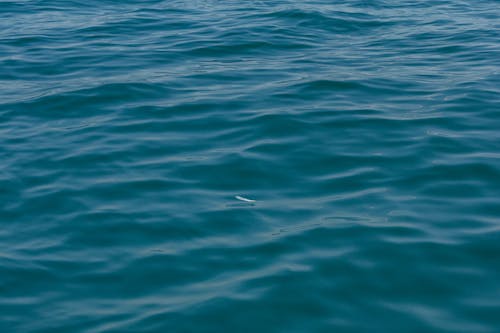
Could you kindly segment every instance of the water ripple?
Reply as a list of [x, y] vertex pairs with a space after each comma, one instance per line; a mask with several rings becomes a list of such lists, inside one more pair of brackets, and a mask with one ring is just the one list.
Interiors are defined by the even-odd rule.
[[[495, 258], [499, 252], [500, 142], [499, 128], [500, 78], [499, 10], [497, 1], [438, 1], [354, 0], [338, 3], [319, 0], [185, 1], [13, 1], [2, 1], [0, 13], [0, 202], [0, 241], [0, 330], [7, 332], [365, 332], [497, 332], [499, 325], [500, 270]], [[254, 199], [245, 203], [235, 197]]]

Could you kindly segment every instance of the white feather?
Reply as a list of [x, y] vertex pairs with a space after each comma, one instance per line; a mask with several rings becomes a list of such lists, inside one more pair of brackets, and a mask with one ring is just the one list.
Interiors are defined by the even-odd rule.
[[236, 199], [246, 202], [256, 202], [256, 200], [249, 199], [241, 196], [235, 196]]

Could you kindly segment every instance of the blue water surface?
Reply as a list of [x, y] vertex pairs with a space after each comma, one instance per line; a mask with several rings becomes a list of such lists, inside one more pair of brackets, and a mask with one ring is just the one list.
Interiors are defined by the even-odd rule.
[[500, 332], [500, 4], [498, 0], [303, 0], [206, 0], [190, 1], [168, 0], [2, 0], [0, 10], [0, 331], [31, 333], [187, 332], [233, 333], [406, 332]]

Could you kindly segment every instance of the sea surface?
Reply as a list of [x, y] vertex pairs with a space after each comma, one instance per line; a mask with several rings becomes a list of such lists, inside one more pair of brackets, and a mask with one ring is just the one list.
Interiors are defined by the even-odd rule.
[[496, 0], [303, 0], [203, 0], [195, 1], [163, 0], [1, 0], [0, 5], [0, 332], [5, 333], [119, 333], [124, 332], [171, 333], [500, 332], [500, 2]]

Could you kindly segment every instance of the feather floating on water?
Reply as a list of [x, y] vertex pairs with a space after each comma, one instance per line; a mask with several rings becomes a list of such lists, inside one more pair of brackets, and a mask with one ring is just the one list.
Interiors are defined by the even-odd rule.
[[241, 196], [235, 196], [235, 198], [241, 201], [252, 203], [252, 202], [256, 202], [256, 200], [249, 199]]

